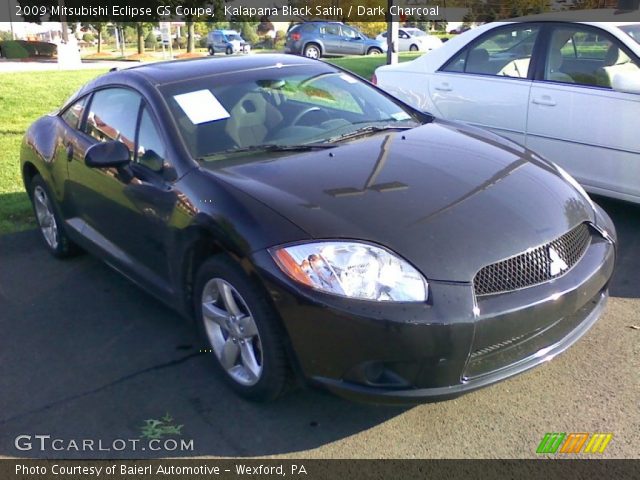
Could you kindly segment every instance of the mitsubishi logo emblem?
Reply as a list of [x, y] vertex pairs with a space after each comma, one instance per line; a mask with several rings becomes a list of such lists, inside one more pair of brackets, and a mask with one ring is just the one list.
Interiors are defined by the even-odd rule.
[[559, 274], [568, 269], [568, 266], [564, 260], [560, 257], [558, 253], [554, 248], [550, 247], [548, 250], [550, 262], [550, 272], [551, 276], [555, 276]]

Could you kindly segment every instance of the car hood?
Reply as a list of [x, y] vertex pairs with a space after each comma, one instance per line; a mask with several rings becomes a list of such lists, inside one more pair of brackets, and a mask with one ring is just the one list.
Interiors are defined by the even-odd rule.
[[593, 221], [594, 212], [588, 201], [561, 177], [553, 167], [517, 145], [485, 131], [452, 122], [436, 121], [408, 131], [391, 131], [348, 142], [330, 150], [270, 155], [268, 159], [236, 161], [227, 165], [211, 164], [213, 174], [247, 193], [286, 217], [308, 233], [313, 239], [359, 239], [384, 245], [414, 264], [431, 280], [470, 281], [480, 268], [555, 239], [584, 221]]

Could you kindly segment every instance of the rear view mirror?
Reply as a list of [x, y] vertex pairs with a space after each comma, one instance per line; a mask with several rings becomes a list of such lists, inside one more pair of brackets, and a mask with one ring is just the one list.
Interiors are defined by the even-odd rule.
[[126, 165], [130, 162], [130, 152], [126, 145], [117, 141], [104, 142], [96, 143], [87, 150], [85, 156], [85, 163], [88, 167], [97, 168], [120, 167]]
[[617, 73], [613, 76], [612, 85], [613, 90], [624, 93], [640, 94], [640, 72], [636, 71], [634, 72], [630, 71], [628, 72], [621, 72]]

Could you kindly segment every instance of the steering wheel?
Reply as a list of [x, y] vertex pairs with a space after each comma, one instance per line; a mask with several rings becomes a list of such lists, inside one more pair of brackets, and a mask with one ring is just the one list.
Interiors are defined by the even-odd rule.
[[308, 114], [312, 113], [313, 112], [320, 112], [324, 114], [328, 117], [328, 115], [326, 111], [321, 109], [321, 108], [314, 106], [313, 107], [309, 107], [305, 109], [298, 113], [292, 121], [290, 125], [291, 126], [298, 126], [298, 124], [301, 120], [304, 117]]

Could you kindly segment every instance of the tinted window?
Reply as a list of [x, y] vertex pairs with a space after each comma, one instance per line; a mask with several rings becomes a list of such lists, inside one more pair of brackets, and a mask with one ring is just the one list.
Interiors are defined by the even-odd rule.
[[131, 90], [118, 88], [99, 90], [92, 97], [86, 124], [86, 132], [100, 142], [114, 140], [124, 143], [133, 154], [134, 146], [136, 125], [141, 96]]
[[60, 116], [70, 127], [75, 129], [78, 128], [84, 112], [87, 96], [72, 105]]
[[516, 25], [503, 28], [499, 28], [482, 37], [476, 42], [464, 49], [445, 66], [444, 71], [453, 72], [490, 75], [524, 78], [528, 76], [530, 60], [539, 29], [537, 26], [521, 25]]
[[337, 35], [341, 35], [339, 25], [326, 25], [320, 28], [321, 32], [321, 33], [326, 34]]
[[151, 116], [145, 107], [141, 116], [138, 137], [138, 143], [136, 159], [137, 162], [155, 171], [160, 171], [166, 158], [166, 152], [164, 144]]
[[612, 81], [615, 74], [626, 72], [636, 72], [640, 71], [637, 65], [623, 49], [620, 42], [601, 30], [572, 25], [555, 28], [552, 33], [548, 50], [544, 76], [545, 80], [562, 83], [575, 84], [598, 87], [611, 88]]

